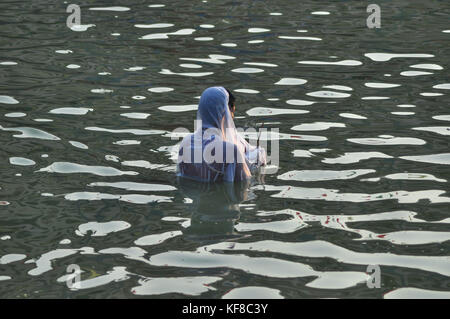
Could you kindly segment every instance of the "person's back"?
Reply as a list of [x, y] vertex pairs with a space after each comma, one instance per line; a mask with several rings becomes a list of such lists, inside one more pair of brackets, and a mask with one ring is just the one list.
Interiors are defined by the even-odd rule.
[[[190, 161], [183, 160], [178, 163], [178, 176], [204, 182], [230, 182], [239, 181], [247, 178], [246, 174], [243, 174], [245, 163], [239, 163], [238, 156], [239, 153], [236, 145], [225, 141], [219, 142], [221, 144], [216, 144], [215, 148], [221, 147], [223, 151], [223, 156], [221, 156], [220, 160], [216, 159], [211, 162], [207, 162], [203, 158], [201, 162], [196, 162], [194, 156], [195, 150], [191, 147], [194, 143], [195, 134], [191, 134], [185, 137], [186, 141], [183, 141], [181, 145], [189, 145], [191, 152], [190, 157], [191, 157]], [[207, 140], [202, 143], [201, 153], [203, 154], [212, 140]], [[184, 152], [187, 147], [180, 147], [179, 154], [179, 158], [186, 158]], [[229, 158], [233, 157], [233, 161], [227, 161], [227, 155]], [[234, 154], [230, 156], [229, 151]], [[213, 151], [213, 158], [215, 155]]]

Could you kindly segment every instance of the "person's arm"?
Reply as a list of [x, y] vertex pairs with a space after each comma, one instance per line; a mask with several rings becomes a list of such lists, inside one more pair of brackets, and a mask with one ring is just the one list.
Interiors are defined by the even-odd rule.
[[264, 148], [260, 147], [251, 147], [247, 153], [246, 152], [246, 156], [248, 160], [252, 165], [261, 166], [265, 166], [266, 164], [266, 153]]
[[240, 135], [238, 135], [239, 141], [243, 146], [245, 150], [245, 155], [249, 166], [257, 166], [255, 167], [263, 166], [267, 164], [265, 148], [254, 146], [249, 143], [245, 140], [245, 138]]

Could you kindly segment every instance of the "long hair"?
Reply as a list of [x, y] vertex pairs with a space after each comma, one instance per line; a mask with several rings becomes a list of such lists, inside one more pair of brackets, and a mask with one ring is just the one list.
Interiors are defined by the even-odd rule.
[[235, 105], [236, 98], [235, 97], [231, 92], [231, 91], [226, 88], [225, 89], [229, 95], [229, 98], [228, 105], [231, 112], [232, 110]]

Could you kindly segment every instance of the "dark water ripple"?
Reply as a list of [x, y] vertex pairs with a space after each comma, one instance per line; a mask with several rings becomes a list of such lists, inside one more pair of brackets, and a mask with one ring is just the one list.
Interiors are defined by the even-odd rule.
[[[382, 28], [377, 30], [366, 28], [366, 5], [358, 1], [319, 3], [314, 1], [243, 2], [220, 4], [209, 2], [160, 2], [152, 5], [145, 1], [97, 2], [81, 1], [83, 31], [73, 31], [66, 27], [66, 3], [43, 1], [30, 3], [11, 1], [0, 4], [2, 26], [0, 37], [0, 293], [3, 298], [73, 298], [162, 297], [243, 298], [247, 296], [269, 298], [335, 297], [342, 298], [449, 297], [449, 183], [450, 176], [449, 125], [449, 6], [440, 1], [399, 1], [382, 4]], [[209, 188], [176, 183], [172, 158], [176, 147], [171, 132], [180, 126], [192, 130], [198, 96], [208, 86], [223, 85], [235, 91], [238, 101], [236, 123], [242, 127], [264, 122], [267, 128], [279, 128], [280, 133], [263, 139], [280, 138], [280, 160], [278, 173], [266, 175], [264, 181], [254, 180], [250, 188], [220, 186]], [[78, 264], [82, 270], [80, 290], [67, 288], [67, 265]], [[381, 289], [370, 289], [366, 286], [368, 264], [381, 266]]]

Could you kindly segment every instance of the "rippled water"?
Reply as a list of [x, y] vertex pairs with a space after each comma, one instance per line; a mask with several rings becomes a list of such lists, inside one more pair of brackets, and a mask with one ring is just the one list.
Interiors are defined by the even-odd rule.
[[[220, 298], [262, 297], [279, 298], [323, 297], [353, 298], [408, 297], [450, 297], [449, 216], [450, 153], [449, 6], [443, 1], [381, 1], [381, 29], [366, 28], [367, 9], [362, 1], [329, 2], [307, 1], [251, 1], [218, 3], [214, 1], [171, 1], [154, 3], [139, 1], [81, 1], [81, 26], [66, 28], [66, 1], [41, 1], [37, 2], [11, 1], [0, 4], [2, 24], [0, 32], [0, 214], [0, 296], [6, 298], [69, 298], [187, 297]], [[192, 128], [199, 96], [206, 86], [223, 85], [233, 90], [237, 98], [237, 126], [263, 122], [267, 128], [278, 128], [280, 142], [279, 172], [254, 181], [248, 190], [245, 185], [205, 187], [177, 183], [174, 175], [172, 130], [178, 127]], [[73, 263], [82, 268], [80, 289], [68, 289], [66, 268]], [[381, 289], [366, 286], [368, 264], [381, 266]]]

